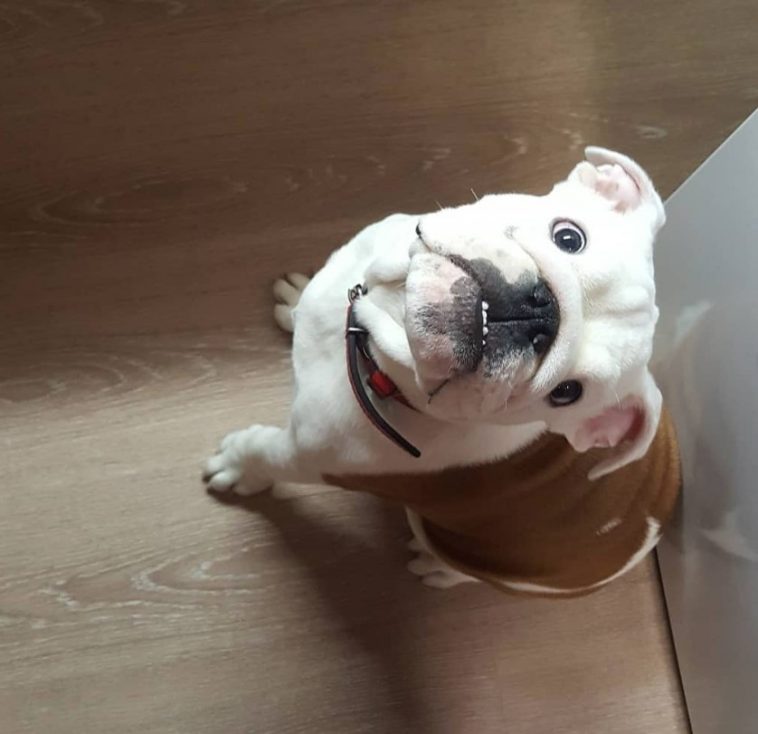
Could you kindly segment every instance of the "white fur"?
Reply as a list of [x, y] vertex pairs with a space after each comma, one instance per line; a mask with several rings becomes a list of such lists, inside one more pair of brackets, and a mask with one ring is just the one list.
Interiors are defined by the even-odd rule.
[[[607, 440], [581, 430], [610, 407], [632, 405], [644, 415], [644, 428], [595, 472], [601, 475], [641, 456], [647, 450], [658, 422], [661, 398], [647, 370], [657, 313], [652, 263], [652, 239], [663, 222], [663, 207], [646, 174], [629, 159], [609, 151], [588, 148], [586, 161], [546, 196], [511, 194], [486, 196], [473, 204], [420, 216], [393, 215], [363, 230], [334, 254], [312, 280], [293, 274], [275, 284], [276, 320], [285, 331], [294, 329], [293, 362], [297, 388], [286, 428], [255, 426], [230, 434], [206, 466], [207, 486], [218, 491], [257, 492], [279, 481], [318, 482], [323, 474], [421, 472], [504, 458], [530, 442], [546, 429], [562, 433], [576, 444]], [[538, 274], [548, 282], [561, 308], [558, 338], [542, 360], [505, 361], [501, 374], [486, 376], [481, 369], [466, 375], [449, 374], [450, 382], [430, 403], [429, 387], [442, 375], [419, 358], [425, 336], [410, 328], [408, 304], [421, 302], [430, 282], [424, 276], [451, 255], [488, 258], [511, 283], [525, 273]], [[423, 451], [419, 460], [406, 454], [375, 429], [358, 407], [346, 376], [344, 331], [348, 287], [365, 282], [370, 292], [356, 303], [357, 319], [370, 330], [373, 355], [419, 412], [387, 400], [380, 408], [386, 419]], [[589, 235], [586, 251], [572, 255], [560, 251], [550, 239], [551, 223], [562, 218], [579, 223]], [[584, 396], [575, 406], [550, 408], [545, 396], [563, 379], [582, 379]], [[426, 559], [413, 567], [430, 569], [425, 577], [440, 573]], [[414, 232], [421, 221], [423, 241]], [[434, 577], [442, 586], [451, 580]]]
[[409, 571], [421, 577], [423, 583], [428, 586], [436, 588], [448, 588], [465, 582], [478, 582], [478, 580], [451, 567], [438, 557], [427, 536], [420, 517], [410, 509], [406, 509], [406, 515], [409, 526], [413, 534], [413, 539], [409, 544], [409, 549], [416, 553], [416, 557], [407, 566]]

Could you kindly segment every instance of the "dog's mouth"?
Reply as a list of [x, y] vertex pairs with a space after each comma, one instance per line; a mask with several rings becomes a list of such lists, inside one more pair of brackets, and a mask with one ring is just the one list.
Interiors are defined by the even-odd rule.
[[546, 282], [532, 273], [525, 273], [514, 283], [507, 282], [501, 272], [491, 261], [482, 258], [470, 260], [456, 255], [429, 254], [414, 258], [406, 286], [406, 326], [412, 351], [423, 376], [432, 381], [442, 381], [481, 371], [483, 378], [491, 378], [526, 360], [535, 361], [547, 353], [557, 334], [559, 323], [558, 302]]

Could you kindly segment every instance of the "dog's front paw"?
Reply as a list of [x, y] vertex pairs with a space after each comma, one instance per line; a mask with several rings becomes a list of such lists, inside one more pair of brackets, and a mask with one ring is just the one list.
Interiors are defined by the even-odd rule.
[[271, 486], [271, 481], [262, 476], [256, 475], [254, 462], [253, 450], [258, 432], [265, 431], [263, 426], [255, 426], [251, 428], [232, 432], [223, 439], [218, 452], [206, 461], [202, 476], [208, 490], [218, 492], [233, 491], [240, 495], [247, 496], [263, 491]]
[[426, 551], [422, 551], [417, 553], [415, 558], [408, 563], [407, 567], [410, 572], [420, 577], [423, 584], [430, 587], [444, 589], [466, 582], [474, 581], [475, 579], [457, 571]]
[[307, 276], [300, 273], [288, 273], [287, 275], [275, 281], [273, 288], [274, 297], [277, 302], [274, 308], [274, 318], [279, 327], [285, 332], [293, 333], [294, 329], [293, 312], [310, 280]]

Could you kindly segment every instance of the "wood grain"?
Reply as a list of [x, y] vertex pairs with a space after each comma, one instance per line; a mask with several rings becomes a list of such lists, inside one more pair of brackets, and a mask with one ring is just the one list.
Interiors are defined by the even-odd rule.
[[0, 730], [4, 732], [398, 732], [487, 734], [491, 732], [682, 732], [685, 725], [656, 577], [650, 564], [594, 597], [562, 603], [505, 599], [487, 589], [465, 588], [440, 595], [422, 588], [403, 570], [405, 529], [401, 515], [367, 499], [325, 489], [238, 506], [222, 506], [202, 494], [198, 465], [224, 431], [253, 421], [282, 421], [289, 397], [288, 345], [271, 322], [268, 283], [282, 270], [311, 268], [363, 224], [395, 210], [422, 211], [494, 190], [542, 191], [571, 167], [585, 143], [612, 145], [639, 158], [667, 194], [751, 111], [758, 99], [758, 54], [754, 1], [660, 3], [432, 1], [261, 0], [4, 0], [0, 6], [0, 436]]

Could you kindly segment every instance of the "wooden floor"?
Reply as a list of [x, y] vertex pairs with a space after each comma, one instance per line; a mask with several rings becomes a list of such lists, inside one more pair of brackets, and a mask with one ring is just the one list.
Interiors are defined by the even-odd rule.
[[309, 269], [363, 224], [395, 210], [424, 211], [492, 190], [543, 191], [575, 161], [585, 143], [608, 144], [638, 157], [667, 194], [758, 104], [756, 2], [513, 2], [286, 0], [5, 0], [0, 7], [0, 487], [0, 731], [68, 734], [154, 732], [537, 734], [551, 732], [668, 734], [687, 730], [656, 575], [650, 563], [596, 596], [569, 602], [522, 601], [470, 586], [444, 593], [426, 590], [404, 571], [406, 530], [399, 511], [327, 488], [279, 502], [267, 496], [247, 505], [224, 506], [203, 494], [199, 465], [224, 431], [253, 421], [282, 421], [291, 391], [287, 341], [273, 327], [268, 289], [273, 276], [287, 269]]

